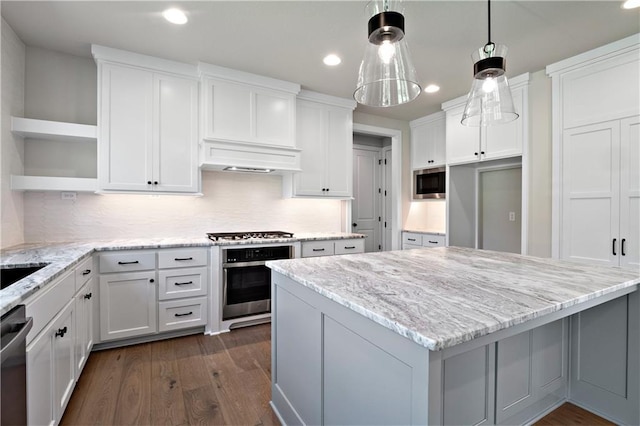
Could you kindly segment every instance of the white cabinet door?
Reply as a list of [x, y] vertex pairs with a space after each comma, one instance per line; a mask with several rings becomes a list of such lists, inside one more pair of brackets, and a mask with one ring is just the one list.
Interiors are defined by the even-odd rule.
[[430, 167], [430, 154], [427, 141], [429, 137], [429, 128], [428, 124], [422, 124], [422, 125], [411, 126], [411, 159], [412, 169], [425, 169]]
[[521, 117], [511, 122], [503, 124], [484, 127], [485, 132], [482, 139], [481, 152], [481, 159], [486, 160], [511, 157], [515, 156], [522, 155], [523, 131], [525, 118], [523, 115], [524, 108], [523, 101], [523, 88], [512, 90], [512, 94], [515, 110]]
[[79, 377], [82, 370], [83, 369], [93, 345], [93, 313], [94, 291], [94, 281], [92, 278], [77, 294], [75, 300], [76, 321], [75, 352], [75, 371], [76, 377]]
[[53, 326], [49, 326], [34, 340], [26, 347], [27, 365], [27, 421], [29, 425], [55, 425], [54, 407], [53, 384], [51, 371], [53, 360], [51, 331]]
[[76, 323], [74, 307], [72, 300], [52, 324], [52, 342], [53, 362], [52, 367], [53, 379], [54, 413], [56, 422], [59, 422], [73, 391], [76, 382], [75, 367], [75, 333], [74, 328]]
[[561, 259], [616, 266], [619, 262], [619, 206], [620, 200], [619, 185], [620, 151], [619, 122], [609, 122], [566, 130], [563, 134], [562, 145], [562, 204]]
[[159, 74], [155, 74], [154, 79], [154, 91], [156, 95], [154, 128], [153, 171], [154, 186], [154, 190], [173, 192], [198, 192], [198, 166], [197, 162], [198, 154], [198, 81]]
[[152, 181], [152, 166], [153, 108], [153, 76], [151, 72], [119, 65], [103, 64], [100, 69], [101, 75], [100, 89], [99, 150], [99, 173], [100, 188], [108, 190], [146, 191], [150, 189], [148, 182]]
[[295, 99], [294, 95], [263, 89], [256, 89], [254, 94], [255, 114], [255, 137], [258, 142], [273, 145], [291, 147], [295, 146], [294, 134], [295, 124]]
[[352, 111], [341, 108], [331, 108], [328, 112], [328, 128], [326, 172], [326, 187], [325, 196], [348, 197], [352, 196], [353, 138]]
[[123, 273], [104, 275], [100, 276], [100, 327], [101, 333], [100, 337], [102, 341], [152, 334], [157, 332], [156, 274], [155, 270], [145, 272]]
[[302, 150], [301, 159], [301, 167], [303, 171], [293, 176], [294, 195], [305, 196], [323, 196], [325, 185], [326, 155], [326, 142], [328, 129], [326, 125], [328, 112], [320, 104], [299, 100], [297, 106], [297, 147]]
[[461, 125], [461, 120], [465, 105], [460, 106], [446, 111], [446, 152], [447, 164], [451, 165], [478, 161], [480, 158], [480, 129], [477, 127], [469, 127]]
[[620, 188], [620, 236], [621, 240], [620, 253], [620, 265], [626, 267], [634, 267], [636, 271], [640, 268], [640, 166], [640, 117], [622, 120], [620, 134], [621, 141]]
[[422, 118], [410, 123], [411, 127], [411, 151], [412, 169], [425, 169], [444, 165], [446, 160], [446, 140], [445, 135], [446, 123], [445, 114], [440, 112]]

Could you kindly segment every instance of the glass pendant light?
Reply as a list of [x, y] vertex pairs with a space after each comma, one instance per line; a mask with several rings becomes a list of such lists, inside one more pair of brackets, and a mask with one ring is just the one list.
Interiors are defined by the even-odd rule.
[[368, 23], [369, 40], [359, 72], [357, 87], [354, 93], [354, 99], [361, 104], [378, 107], [389, 107], [409, 102], [416, 98], [421, 92], [415, 69], [411, 60], [404, 32], [404, 17], [399, 10], [399, 1], [383, 0], [382, 2], [376, 1], [369, 3], [369, 8], [372, 15]]
[[520, 117], [515, 110], [511, 93], [505, 73], [507, 46], [495, 44], [491, 41], [490, 0], [488, 0], [488, 41], [486, 45], [471, 54], [474, 65], [474, 77], [471, 90], [468, 96], [466, 105], [461, 122], [464, 126], [485, 126], [510, 122]]

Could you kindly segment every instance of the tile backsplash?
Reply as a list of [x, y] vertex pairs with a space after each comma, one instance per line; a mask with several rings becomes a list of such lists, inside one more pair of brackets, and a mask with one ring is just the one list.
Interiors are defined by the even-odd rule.
[[293, 232], [339, 232], [341, 228], [341, 201], [314, 199], [282, 199], [282, 177], [224, 172], [202, 172], [202, 196], [161, 196], [151, 195], [78, 193], [76, 201], [62, 200], [59, 192], [37, 192], [25, 193], [24, 206], [25, 242], [44, 242], [128, 238], [183, 237], [203, 236], [207, 232], [279, 230]]

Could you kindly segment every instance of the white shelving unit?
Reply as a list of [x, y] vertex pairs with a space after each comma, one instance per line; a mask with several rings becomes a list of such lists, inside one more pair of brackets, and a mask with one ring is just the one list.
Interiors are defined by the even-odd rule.
[[[60, 122], [16, 117], [11, 117], [11, 129], [13, 133], [26, 138], [76, 142], [97, 142], [97, 126], [73, 123]], [[97, 178], [87, 178], [44, 176], [31, 176], [11, 175], [11, 189], [17, 191], [67, 191], [94, 192], [98, 189]]]

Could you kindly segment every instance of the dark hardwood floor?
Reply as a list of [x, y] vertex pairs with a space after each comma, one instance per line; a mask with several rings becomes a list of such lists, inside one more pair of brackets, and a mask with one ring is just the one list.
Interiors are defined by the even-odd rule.
[[[196, 335], [102, 351], [92, 352], [61, 421], [61, 425], [280, 425], [269, 405], [271, 364], [270, 339], [270, 324], [264, 324], [239, 329], [216, 336]], [[611, 425], [613, 424], [589, 412], [567, 403], [537, 422], [537, 426], [566, 425]]]

